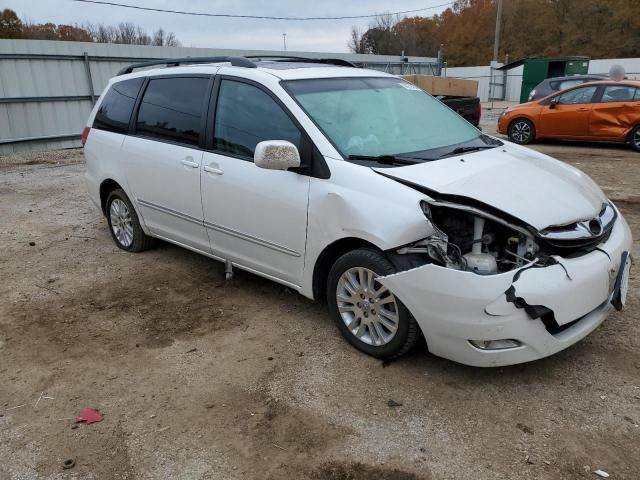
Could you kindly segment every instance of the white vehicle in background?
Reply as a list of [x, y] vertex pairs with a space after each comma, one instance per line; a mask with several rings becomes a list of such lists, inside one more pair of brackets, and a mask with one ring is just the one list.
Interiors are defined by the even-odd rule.
[[[114, 241], [123, 250], [139, 253], [159, 238], [284, 284], [312, 299], [325, 299], [343, 337], [358, 349], [381, 359], [393, 359], [411, 350], [422, 334], [431, 353], [472, 366], [493, 366], [520, 363], [551, 355], [582, 339], [602, 323], [612, 309], [623, 307], [629, 279], [631, 235], [623, 216], [590, 178], [576, 169], [537, 152], [485, 135], [431, 96], [403, 79], [379, 72], [301, 59], [251, 60], [242, 57], [174, 59], [129, 67], [111, 80], [91, 114], [83, 134], [89, 195], [106, 215]], [[134, 69], [164, 63], [168, 68]]]

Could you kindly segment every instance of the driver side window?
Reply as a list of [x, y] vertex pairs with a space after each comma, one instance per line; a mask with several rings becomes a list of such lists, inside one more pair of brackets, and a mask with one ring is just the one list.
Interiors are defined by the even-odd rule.
[[559, 104], [567, 105], [578, 104], [583, 104], [590, 103], [597, 89], [597, 86], [590, 86], [575, 89], [562, 94], [557, 97]]
[[300, 131], [287, 114], [268, 94], [256, 87], [246, 83], [224, 79], [221, 83], [217, 101], [214, 126], [214, 137], [213, 146], [214, 150], [222, 154], [226, 153], [253, 161], [253, 156], [256, 145], [261, 141], [270, 140], [286, 140], [292, 143], [301, 151], [302, 143], [302, 136]]

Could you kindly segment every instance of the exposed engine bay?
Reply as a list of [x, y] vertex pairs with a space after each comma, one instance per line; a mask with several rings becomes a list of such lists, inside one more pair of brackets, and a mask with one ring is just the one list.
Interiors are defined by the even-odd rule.
[[423, 257], [422, 259], [414, 258], [413, 262], [424, 263], [425, 255], [434, 263], [444, 267], [486, 275], [504, 272], [521, 267], [532, 262], [539, 251], [539, 247], [532, 235], [523, 229], [516, 230], [502, 222], [478, 215], [471, 211], [458, 210], [443, 206], [437, 206], [423, 202], [422, 207], [425, 214], [432, 224], [435, 231], [433, 235], [409, 246], [397, 250], [397, 254]]
[[411, 268], [427, 263], [433, 263], [444, 267], [486, 275], [501, 273], [529, 265], [539, 266], [546, 265], [550, 261], [555, 262], [550, 256], [556, 254], [571, 257], [587, 253], [597, 248], [594, 244], [588, 246], [582, 245], [578, 247], [574, 243], [565, 245], [572, 248], [559, 248], [557, 243], [552, 245], [530, 228], [508, 221], [477, 208], [444, 201], [423, 201], [421, 205], [423, 212], [432, 225], [434, 232], [431, 236], [395, 251], [402, 258], [402, 262]]

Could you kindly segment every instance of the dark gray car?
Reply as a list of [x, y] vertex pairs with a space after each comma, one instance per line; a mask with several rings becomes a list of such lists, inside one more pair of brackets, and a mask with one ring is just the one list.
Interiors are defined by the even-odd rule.
[[559, 91], [587, 82], [604, 80], [608, 78], [608, 75], [590, 74], [588, 75], [578, 75], [548, 78], [539, 83], [530, 93], [528, 101], [532, 101], [540, 99]]

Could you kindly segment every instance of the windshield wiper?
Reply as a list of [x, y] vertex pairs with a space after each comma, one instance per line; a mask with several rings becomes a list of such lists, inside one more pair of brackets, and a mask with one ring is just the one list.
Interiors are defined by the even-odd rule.
[[488, 145], [496, 146], [500, 146], [504, 145], [504, 143], [498, 139], [494, 138], [491, 137], [485, 134], [481, 134], [481, 139]]
[[483, 145], [481, 146], [476, 146], [458, 147], [440, 156], [439, 158], [456, 155], [488, 149], [496, 148], [499, 145]]
[[411, 165], [430, 160], [431, 159], [393, 155], [381, 155], [377, 156], [359, 155], [349, 155], [346, 160], [358, 160], [373, 161], [381, 164], [398, 165]]

